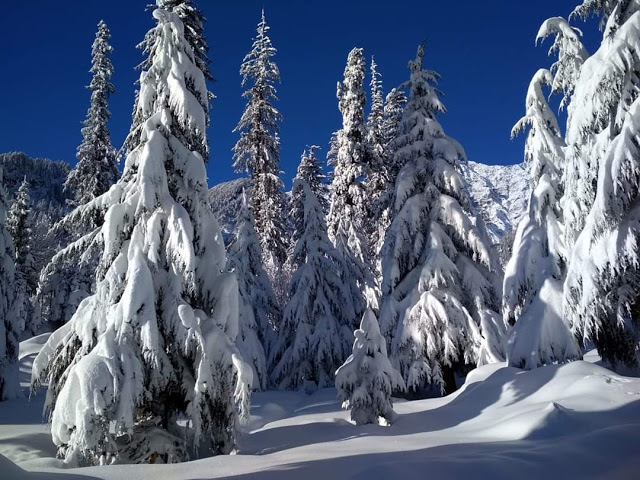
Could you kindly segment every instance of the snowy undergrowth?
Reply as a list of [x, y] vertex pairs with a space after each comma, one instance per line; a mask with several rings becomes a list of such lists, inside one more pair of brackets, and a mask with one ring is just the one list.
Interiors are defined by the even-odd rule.
[[[46, 426], [41, 423], [42, 394], [30, 400], [5, 401], [0, 407], [0, 470], [4, 479], [140, 479], [157, 478], [190, 479], [224, 478], [241, 479], [255, 478], [266, 479], [410, 478], [418, 472], [429, 472], [430, 478], [468, 478], [470, 471], [477, 478], [509, 479], [562, 478], [635, 478], [640, 464], [637, 446], [640, 440], [640, 379], [621, 377], [593, 363], [576, 362], [565, 365], [544, 367], [528, 372], [495, 364], [473, 370], [460, 390], [449, 397], [407, 402], [396, 399], [395, 407], [399, 419], [389, 428], [372, 425], [357, 427], [349, 422], [349, 412], [340, 410], [340, 403], [333, 389], [320, 390], [312, 395], [290, 392], [256, 393], [252, 399], [252, 418], [247, 431], [240, 440], [238, 454], [173, 465], [129, 465], [62, 470], [62, 462], [54, 458], [55, 450]], [[45, 337], [37, 337], [21, 344], [20, 366], [23, 386], [27, 388], [31, 363]]]

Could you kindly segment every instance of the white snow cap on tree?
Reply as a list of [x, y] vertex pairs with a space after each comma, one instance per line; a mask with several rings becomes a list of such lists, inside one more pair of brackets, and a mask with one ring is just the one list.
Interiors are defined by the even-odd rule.
[[[149, 462], [157, 458], [170, 462], [232, 451], [237, 421], [247, 419], [252, 370], [243, 360], [234, 344], [238, 331], [238, 293], [235, 275], [225, 272], [226, 257], [221, 233], [208, 203], [205, 164], [200, 153], [188, 149], [181, 139], [184, 133], [205, 137], [206, 117], [200, 100], [208, 95], [204, 75], [194, 62], [195, 53], [185, 38], [183, 23], [175, 13], [157, 8], [153, 13], [157, 24], [146, 38], [149, 55], [148, 69], [142, 72], [136, 109], [145, 120], [139, 145], [127, 155], [123, 176], [107, 193], [95, 200], [108, 206], [103, 226], [98, 231], [105, 245], [97, 275], [96, 293], [82, 301], [71, 321], [53, 333], [33, 364], [33, 384], [49, 383], [46, 406], [51, 423], [53, 439], [61, 455], [70, 463], [99, 464], [121, 461]], [[79, 209], [89, 210], [95, 206], [90, 204]]]
[[12, 239], [5, 225], [7, 209], [7, 193], [4, 186], [4, 170], [0, 164], [0, 401], [18, 397], [20, 393], [20, 387], [18, 375], [18, 357], [20, 330], [16, 317], [9, 314], [14, 301], [14, 248]]
[[537, 42], [555, 34], [555, 39], [549, 51], [550, 56], [557, 52], [559, 59], [550, 67], [553, 75], [552, 88], [552, 93], [563, 93], [563, 98], [560, 105], [561, 109], [569, 103], [584, 62], [589, 56], [580, 39], [582, 35], [581, 31], [573, 27], [562, 17], [555, 17], [546, 20], [541, 26], [536, 37]]
[[541, 68], [531, 80], [526, 99], [526, 114], [514, 127], [512, 136], [529, 128], [525, 149], [525, 161], [529, 164], [532, 186], [528, 213], [521, 221], [517, 229], [511, 258], [505, 270], [503, 293], [503, 315], [505, 322], [515, 326], [511, 334], [507, 354], [508, 363], [513, 366], [529, 369], [551, 363], [562, 362], [579, 358], [580, 352], [576, 342], [563, 320], [561, 301], [566, 259], [562, 235], [562, 213], [559, 202], [562, 195], [563, 142], [556, 119], [548, 104], [542, 89], [544, 85], [552, 86], [554, 80], [550, 71]]
[[[384, 296], [380, 314], [383, 335], [390, 340], [392, 359], [398, 366], [409, 388], [418, 389], [427, 384], [435, 384], [450, 391], [454, 388], [453, 370], [468, 365], [501, 359], [503, 355], [501, 338], [505, 328], [499, 313], [501, 271], [498, 259], [480, 218], [474, 215], [459, 168], [459, 162], [466, 157], [460, 144], [446, 135], [435, 117], [444, 108], [432, 83], [438, 78], [437, 74], [423, 69], [424, 48], [419, 46], [416, 60], [410, 62], [411, 78], [405, 85], [411, 91], [396, 142], [396, 163], [403, 165], [397, 178], [392, 206], [392, 222], [386, 234], [382, 259]], [[443, 367], [448, 368], [443, 379]]]
[[270, 280], [263, 268], [260, 244], [254, 225], [254, 219], [249, 207], [247, 198], [243, 190], [242, 210], [238, 223], [238, 232], [229, 247], [229, 270], [234, 272], [238, 280], [240, 299], [239, 332], [236, 344], [246, 360], [253, 365], [255, 383], [253, 388], [266, 389], [267, 385], [267, 377], [266, 352], [272, 345], [275, 340], [274, 324], [281, 316]]
[[293, 189], [300, 191], [304, 205], [304, 220], [302, 233], [295, 245], [293, 255], [300, 263], [292, 278], [290, 299], [284, 311], [283, 321], [278, 333], [278, 340], [271, 356], [273, 383], [280, 388], [286, 389], [328, 387], [333, 385], [335, 371], [347, 358], [352, 337], [351, 322], [355, 315], [349, 300], [351, 293], [344, 284], [339, 275], [341, 260], [327, 236], [323, 210], [315, 194], [305, 180], [297, 178]]
[[356, 317], [351, 320], [351, 332], [356, 328], [358, 320], [368, 305], [377, 308], [379, 292], [374, 272], [375, 268], [366, 234], [370, 229], [368, 192], [365, 181], [370, 172], [367, 149], [364, 110], [366, 100], [363, 85], [365, 74], [365, 62], [362, 48], [355, 48], [349, 53], [344, 73], [344, 81], [337, 84], [337, 96], [339, 100], [339, 108], [343, 118], [343, 127], [335, 134], [332, 148], [329, 154], [329, 162], [333, 167], [330, 208], [327, 220], [329, 236], [342, 260], [341, 275], [342, 280], [350, 291], [350, 301], [353, 305]]
[[252, 181], [250, 205], [255, 219], [255, 225], [261, 244], [264, 265], [272, 280], [276, 280], [279, 270], [286, 259], [286, 244], [284, 222], [284, 208], [285, 202], [279, 164], [280, 156], [279, 123], [283, 118], [273, 104], [277, 100], [275, 83], [280, 81], [279, 69], [273, 59], [276, 53], [268, 33], [270, 28], [266, 23], [264, 9], [251, 50], [245, 57], [240, 70], [243, 88], [249, 83], [253, 85], [242, 95], [248, 101], [240, 121], [234, 131], [240, 132], [240, 138], [234, 147], [235, 170], [248, 172]]
[[401, 375], [391, 364], [387, 356], [386, 340], [381, 334], [377, 320], [374, 313], [371, 309], [367, 309], [362, 319], [359, 329], [355, 331], [355, 341], [353, 345], [352, 353], [346, 361], [336, 372], [335, 382], [339, 397], [343, 402], [343, 408], [351, 410], [351, 419], [358, 425], [377, 423], [382, 419], [386, 424], [392, 423], [396, 416], [393, 410], [391, 395], [393, 391], [405, 391], [405, 385]]

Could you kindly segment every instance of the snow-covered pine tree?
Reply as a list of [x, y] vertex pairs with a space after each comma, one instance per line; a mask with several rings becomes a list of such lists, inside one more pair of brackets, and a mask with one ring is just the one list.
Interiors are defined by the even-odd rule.
[[110, 33], [105, 21], [100, 21], [94, 42], [92, 46], [92, 66], [89, 72], [94, 75], [88, 88], [92, 91], [90, 104], [82, 131], [83, 140], [77, 151], [78, 162], [73, 170], [69, 174], [64, 187], [67, 192], [73, 192], [75, 205], [82, 205], [106, 192], [117, 179], [118, 173], [116, 162], [116, 152], [111, 143], [109, 130], [107, 126], [110, 115], [108, 108], [108, 98], [114, 91], [114, 87], [110, 80], [114, 69], [108, 55], [114, 50], [109, 44]]
[[423, 68], [424, 48], [420, 46], [415, 60], [409, 63], [411, 77], [405, 85], [410, 92], [396, 144], [396, 162], [402, 166], [396, 182], [391, 225], [387, 231], [383, 251], [383, 302], [380, 315], [383, 336], [390, 340], [392, 359], [399, 369], [409, 389], [417, 390], [428, 384], [438, 385], [446, 394], [456, 389], [454, 372], [468, 365], [496, 360], [502, 357], [502, 334], [504, 327], [500, 314], [501, 274], [499, 262], [480, 219], [474, 215], [459, 168], [459, 162], [466, 157], [459, 143], [446, 135], [436, 119], [436, 114], [445, 110], [433, 85], [439, 75]]
[[53, 333], [33, 364], [33, 386], [49, 383], [46, 407], [51, 423], [52, 435], [61, 456], [71, 463], [102, 464], [117, 460], [125, 462], [178, 461], [209, 454], [227, 453], [233, 448], [236, 423], [247, 416], [252, 374], [234, 344], [238, 330], [238, 297], [236, 276], [224, 271], [226, 259], [222, 235], [208, 203], [205, 165], [200, 152], [189, 150], [182, 139], [197, 136], [206, 143], [206, 116], [200, 100], [208, 98], [204, 73], [195, 65], [195, 53], [184, 36], [184, 26], [176, 13], [157, 8], [152, 14], [157, 24], [146, 38], [150, 60], [141, 75], [137, 106], [145, 119], [139, 145], [128, 154], [121, 179], [106, 193], [76, 211], [78, 216], [91, 215], [97, 204], [107, 207], [104, 223], [94, 235], [101, 236], [104, 248], [97, 274], [96, 293], [83, 300], [70, 322]]
[[544, 41], [547, 37], [555, 35], [555, 39], [549, 51], [549, 56], [558, 53], [558, 59], [552, 66], [550, 70], [553, 77], [551, 86], [553, 94], [562, 93], [563, 97], [560, 104], [561, 109], [568, 105], [570, 101], [583, 64], [589, 56], [581, 41], [582, 32], [571, 26], [563, 17], [553, 17], [543, 22], [536, 37], [536, 42], [540, 40]]
[[18, 327], [21, 332], [28, 328], [30, 332], [35, 331], [38, 325], [31, 325], [32, 311], [31, 297], [37, 285], [37, 274], [31, 250], [32, 239], [31, 234], [31, 211], [32, 207], [29, 192], [29, 184], [25, 176], [17, 192], [15, 200], [10, 209], [6, 224], [8, 231], [12, 237], [15, 250], [15, 262], [14, 303], [10, 314], [15, 317]]
[[330, 211], [327, 218], [328, 234], [342, 260], [340, 274], [343, 282], [349, 292], [350, 302], [353, 306], [355, 315], [350, 321], [350, 332], [354, 331], [367, 306], [378, 307], [378, 288], [374, 272], [375, 268], [366, 232], [369, 232], [369, 200], [365, 183], [370, 171], [368, 160], [364, 111], [366, 101], [363, 85], [365, 74], [365, 63], [362, 48], [355, 48], [349, 53], [344, 74], [344, 81], [338, 83], [337, 90], [340, 111], [343, 117], [343, 127], [334, 136], [328, 162], [333, 166], [331, 189]]
[[[640, 5], [636, 1], [587, 0], [573, 12], [584, 17], [592, 11], [601, 15], [604, 38], [598, 51], [584, 63], [571, 105], [567, 140], [574, 148], [565, 172], [569, 180], [566, 189], [587, 183], [579, 192], [567, 196], [565, 208], [572, 216], [573, 223], [569, 235], [578, 236], [571, 253], [564, 293], [564, 312], [579, 340], [585, 344], [593, 342], [604, 360], [614, 365], [618, 363], [637, 365], [639, 360], [640, 334], [638, 251], [637, 241], [639, 229], [637, 208], [640, 165], [638, 145], [640, 138], [640, 103], [638, 90], [640, 66]], [[574, 173], [573, 168], [582, 168]]]
[[[70, 319], [80, 302], [95, 290], [95, 274], [103, 248], [101, 236], [98, 234], [103, 225], [105, 213], [111, 204], [111, 200], [97, 199], [85, 208], [72, 212], [55, 225], [52, 236], [56, 236], [66, 247], [59, 251], [42, 270], [37, 293], [37, 306], [42, 312], [42, 316], [52, 325], [56, 327], [64, 324]], [[209, 67], [208, 48], [204, 35], [203, 27], [205, 19], [203, 14], [194, 4], [192, 0], [162, 0], [159, 7], [177, 14], [185, 26], [185, 39], [193, 50], [196, 65], [203, 73], [206, 79], [213, 79]], [[138, 109], [139, 91], [137, 91], [133, 115], [133, 122], [123, 148], [127, 154], [139, 146], [144, 124], [153, 113], [150, 109]], [[205, 136], [186, 130], [181, 132], [183, 144], [191, 150], [199, 153], [206, 163], [209, 157], [209, 147]], [[205, 124], [209, 126], [209, 100], [215, 96], [208, 90], [204, 98], [196, 85], [189, 82], [186, 87], [200, 105], [203, 111]], [[143, 70], [149, 70], [152, 65], [152, 56], [150, 55], [137, 67]], [[153, 37], [143, 42], [137, 47], [150, 54], [146, 49], [149, 45], [153, 45]], [[149, 31], [148, 36], [154, 37], [154, 31]]]
[[393, 409], [391, 394], [395, 391], [404, 391], [406, 387], [401, 375], [391, 364], [387, 356], [387, 347], [385, 338], [381, 334], [377, 319], [371, 309], [367, 309], [364, 314], [359, 329], [355, 331], [355, 341], [353, 345], [352, 353], [346, 361], [336, 372], [335, 382], [339, 397], [343, 402], [343, 409], [351, 409], [351, 420], [358, 425], [377, 423], [382, 419], [386, 425], [393, 423], [396, 415]]
[[562, 176], [564, 145], [556, 118], [548, 104], [543, 91], [545, 84], [555, 88], [552, 74], [549, 70], [541, 69], [532, 78], [526, 98], [526, 114], [513, 128], [512, 137], [525, 130], [529, 130], [525, 146], [525, 161], [530, 169], [532, 193], [529, 200], [528, 213], [521, 221], [517, 229], [511, 257], [505, 269], [503, 293], [503, 317], [506, 323], [516, 326], [512, 330], [507, 351], [507, 361], [512, 366], [529, 369], [547, 364], [576, 359], [581, 355], [578, 345], [563, 318], [562, 309], [562, 293], [566, 262], [562, 233], [562, 211], [559, 203], [563, 193]]
[[565, 244], [568, 251], [572, 250], [577, 239], [584, 226], [586, 218], [595, 201], [598, 172], [601, 160], [613, 139], [619, 134], [627, 111], [639, 93], [637, 86], [640, 82], [640, 38], [638, 34], [638, 2], [626, 0], [586, 0], [572, 12], [571, 18], [580, 17], [587, 18], [592, 13], [600, 16], [603, 39], [599, 49], [583, 63], [568, 111], [566, 139], [567, 146], [565, 176], [565, 195], [562, 202], [565, 220]]
[[398, 135], [398, 131], [402, 116], [407, 100], [405, 93], [401, 89], [393, 88], [386, 97], [384, 105], [384, 112], [382, 126], [383, 143], [385, 152], [384, 160], [386, 161], [385, 168], [387, 179], [387, 183], [384, 190], [379, 197], [379, 205], [380, 217], [378, 221], [379, 225], [379, 230], [383, 233], [378, 236], [378, 243], [374, 245], [374, 252], [380, 260], [381, 256], [380, 254], [384, 241], [384, 234], [390, 225], [391, 207], [391, 203], [394, 194], [396, 178], [401, 165], [395, 165], [395, 140]]
[[242, 209], [238, 223], [238, 230], [233, 241], [229, 246], [229, 258], [228, 262], [229, 270], [234, 272], [238, 280], [240, 298], [239, 331], [236, 344], [246, 360], [252, 364], [255, 376], [254, 388], [266, 389], [268, 379], [267, 375], [266, 354], [275, 341], [275, 332], [274, 323], [281, 317], [278, 305], [270, 280], [263, 268], [260, 243], [254, 225], [254, 220], [244, 191]]
[[[383, 216], [385, 194], [390, 188], [389, 182], [387, 154], [384, 136], [384, 102], [381, 75], [377, 70], [377, 64], [372, 56], [370, 69], [371, 75], [370, 87], [371, 91], [371, 106], [366, 126], [367, 134], [367, 144], [370, 173], [366, 185], [369, 198], [368, 232], [371, 255], [375, 258], [387, 227], [380, 221]], [[376, 268], [376, 276], [379, 276], [380, 267], [379, 262], [373, 261]]]
[[303, 178], [297, 178], [293, 188], [301, 192], [304, 209], [304, 224], [301, 236], [296, 243], [293, 254], [299, 261], [300, 266], [295, 272], [291, 283], [290, 300], [285, 309], [276, 345], [270, 357], [274, 385], [286, 389], [328, 387], [333, 385], [335, 370], [347, 359], [352, 338], [351, 324], [354, 314], [350, 296], [352, 292], [346, 289], [339, 275], [340, 259], [327, 235], [324, 213], [316, 195]]
[[[323, 213], [328, 210], [328, 202], [326, 188], [324, 181], [325, 177], [315, 153], [320, 147], [313, 145], [303, 152], [294, 180], [289, 203], [290, 207], [290, 218], [292, 230], [292, 237], [291, 252], [295, 248], [295, 244], [302, 237], [304, 230], [304, 222], [305, 200], [304, 188], [302, 183], [297, 182], [297, 180], [302, 180], [309, 186], [321, 205]], [[306, 259], [296, 259], [292, 254], [288, 254], [288, 262], [291, 268], [294, 272]]]
[[277, 100], [275, 83], [280, 81], [280, 74], [277, 66], [273, 59], [276, 53], [268, 33], [270, 28], [265, 21], [264, 9], [251, 50], [245, 57], [240, 70], [242, 77], [242, 86], [252, 85], [242, 96], [247, 99], [247, 104], [235, 131], [240, 132], [240, 138], [234, 148], [235, 170], [248, 172], [252, 181], [250, 205], [255, 218], [255, 225], [260, 241], [265, 268], [272, 281], [277, 280], [278, 272], [286, 260], [287, 242], [285, 237], [284, 212], [285, 202], [279, 164], [279, 122], [282, 116], [272, 103]]
[[[161, 3], [157, 3], [158, 7], [177, 14], [184, 26], [185, 39], [193, 50], [196, 66], [200, 69], [207, 80], [213, 80], [213, 76], [210, 70], [210, 60], [208, 56], [209, 49], [204, 32], [204, 24], [206, 20], [203, 13], [195, 4], [193, 0], [161, 0]], [[139, 145], [144, 123], [148, 118], [149, 112], [144, 112], [137, 108], [139, 92], [137, 90], [132, 119], [132, 124], [128, 135], [124, 143], [123, 150], [128, 154]], [[182, 133], [185, 145], [191, 150], [200, 153], [206, 164], [209, 159], [209, 144], [203, 140], [202, 136], [186, 131]], [[210, 120], [210, 100], [216, 97], [208, 90], [206, 98], [201, 98], [198, 89], [192, 85], [187, 85], [187, 88], [200, 104], [204, 112], [204, 122], [208, 127]], [[149, 69], [151, 57], [149, 55], [137, 68], [144, 71]], [[137, 46], [146, 53], [151, 53], [145, 50], [150, 42], [146, 39]]]
[[5, 225], [7, 210], [7, 193], [4, 186], [4, 170], [0, 164], [0, 401], [15, 398], [20, 395], [20, 388], [18, 376], [18, 361], [20, 329], [17, 323], [17, 319], [10, 312], [14, 303], [14, 249], [12, 239]]
[[392, 184], [399, 168], [392, 168], [394, 157], [394, 142], [397, 136], [402, 117], [407, 100], [405, 93], [402, 89], [394, 88], [387, 94], [385, 101], [384, 108], [383, 130], [384, 144], [389, 154], [386, 159], [390, 162], [388, 170], [396, 174], [390, 179]]

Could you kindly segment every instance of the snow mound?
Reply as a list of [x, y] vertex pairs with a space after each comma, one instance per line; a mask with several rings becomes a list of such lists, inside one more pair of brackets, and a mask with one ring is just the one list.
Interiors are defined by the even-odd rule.
[[[133, 480], [146, 478], [199, 479], [221, 478], [242, 479], [330, 479], [411, 478], [428, 470], [430, 478], [491, 478], [528, 480], [546, 477], [569, 479], [610, 478], [635, 479], [640, 465], [640, 379], [623, 377], [595, 364], [581, 361], [524, 371], [499, 364], [485, 366], [471, 372], [462, 388], [449, 397], [414, 401], [396, 400], [394, 407], [399, 417], [389, 428], [371, 425], [357, 427], [348, 422], [349, 412], [342, 411], [334, 389], [322, 389], [309, 396], [298, 392], [258, 392], [252, 398], [252, 419], [240, 441], [237, 455], [222, 456], [174, 465], [125, 465], [65, 470], [61, 461], [54, 458], [56, 450], [41, 417], [44, 393], [32, 398], [3, 402], [0, 406], [0, 467], [4, 478], [94, 478], [112, 480], [123, 478]], [[27, 361], [46, 337], [37, 337], [21, 344], [21, 361]]]
[[519, 221], [526, 212], [530, 192], [529, 175], [523, 164], [507, 165], [487, 165], [470, 161], [462, 165], [463, 175], [469, 187], [469, 193], [476, 208], [481, 214], [486, 224], [488, 233], [494, 243], [498, 243], [502, 237], [517, 227]]

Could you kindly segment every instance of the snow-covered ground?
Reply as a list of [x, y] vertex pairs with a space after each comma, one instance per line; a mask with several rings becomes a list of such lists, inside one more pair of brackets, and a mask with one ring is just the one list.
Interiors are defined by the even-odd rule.
[[[348, 422], [348, 412], [341, 411], [334, 389], [321, 390], [312, 395], [288, 392], [267, 392], [254, 395], [252, 420], [240, 442], [238, 454], [173, 465], [126, 465], [77, 469], [68, 469], [58, 460], [46, 425], [40, 423], [44, 392], [33, 398], [0, 403], [0, 476], [3, 480], [24, 479], [165, 479], [254, 478], [279, 480], [420, 478], [563, 479], [638, 479], [640, 470], [640, 379], [619, 376], [593, 363], [575, 362], [568, 365], [545, 367], [528, 373], [494, 364], [478, 369], [470, 374], [464, 387], [450, 397], [415, 401], [396, 401], [398, 420], [390, 427], [369, 426], [357, 427]], [[26, 389], [34, 356], [46, 338], [44, 334], [21, 344], [21, 379]], [[589, 360], [598, 361], [592, 353]]]

